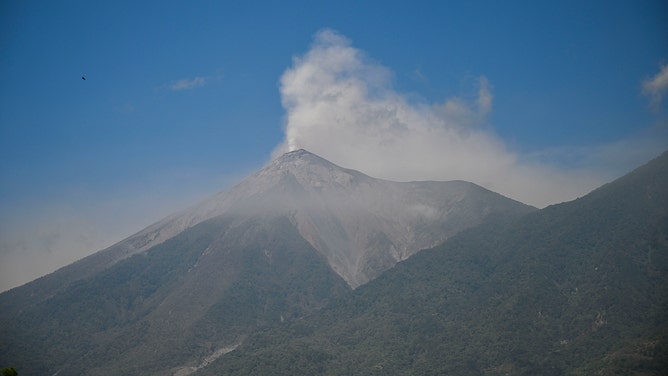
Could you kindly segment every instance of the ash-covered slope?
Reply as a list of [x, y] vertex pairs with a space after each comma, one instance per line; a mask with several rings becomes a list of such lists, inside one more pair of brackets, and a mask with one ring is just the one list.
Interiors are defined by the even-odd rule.
[[509, 199], [473, 184], [461, 181], [441, 182], [412, 182], [402, 183], [375, 179], [356, 171], [342, 168], [304, 150], [298, 150], [284, 155], [242, 182], [228, 193], [220, 195], [188, 214], [186, 223], [230, 211], [247, 214], [271, 212], [287, 214], [303, 237], [326, 258], [333, 269], [353, 288], [369, 281], [398, 262], [422, 249], [435, 246], [461, 230], [477, 225], [490, 218], [528, 213], [533, 208]]

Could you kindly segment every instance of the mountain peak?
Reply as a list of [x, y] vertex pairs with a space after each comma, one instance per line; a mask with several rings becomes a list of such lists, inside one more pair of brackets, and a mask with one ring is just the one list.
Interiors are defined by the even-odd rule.
[[307, 155], [316, 155], [304, 149], [297, 149], [288, 152], [284, 154], [284, 156], [293, 155], [300, 155], [298, 156]]
[[341, 168], [321, 157], [304, 149], [293, 150], [282, 155], [276, 159], [267, 167], [278, 164], [284, 165], [287, 164], [313, 164], [331, 167]]
[[249, 179], [255, 187], [262, 186], [266, 187], [284, 179], [289, 176], [306, 189], [313, 188], [319, 189], [328, 187], [339, 186], [348, 186], [354, 181], [361, 179], [371, 179], [358, 171], [343, 168], [315, 154], [303, 149], [298, 149], [284, 154], [274, 160], [255, 174]]

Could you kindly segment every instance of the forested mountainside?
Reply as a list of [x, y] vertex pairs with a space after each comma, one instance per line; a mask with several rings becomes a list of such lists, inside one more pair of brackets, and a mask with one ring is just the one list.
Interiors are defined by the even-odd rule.
[[668, 369], [668, 154], [664, 154], [646, 165], [578, 200], [546, 208], [511, 221], [496, 221], [463, 232], [434, 249], [423, 251], [308, 318], [276, 327], [251, 337], [236, 350], [222, 357], [197, 375], [296, 374], [327, 375], [415, 374], [428, 375], [665, 375]]

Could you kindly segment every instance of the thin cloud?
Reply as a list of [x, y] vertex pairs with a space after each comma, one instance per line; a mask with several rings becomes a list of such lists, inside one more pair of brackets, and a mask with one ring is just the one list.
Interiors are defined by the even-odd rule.
[[[487, 125], [487, 118], [493, 107], [492, 85], [486, 77], [480, 76], [476, 81], [477, 98], [467, 100], [459, 97], [451, 98], [442, 103], [417, 103], [393, 89], [390, 70], [371, 59], [362, 51], [352, 46], [351, 41], [335, 31], [326, 29], [317, 33], [309, 51], [293, 60], [293, 65], [285, 71], [280, 80], [280, 89], [282, 104], [286, 112], [284, 141], [275, 149], [274, 156], [300, 148], [309, 150], [345, 167], [354, 168], [376, 177], [394, 180], [467, 180], [521, 201], [540, 207], [582, 196], [611, 178], [608, 172], [574, 164], [566, 167], [511, 150]], [[586, 161], [589, 157], [581, 156], [580, 160]]]
[[654, 76], [648, 79], [643, 82], [642, 89], [644, 94], [650, 97], [650, 104], [652, 108], [656, 111], [660, 108], [663, 96], [668, 89], [668, 64], [661, 66], [660, 71]]
[[169, 90], [174, 91], [192, 90], [193, 89], [204, 86], [210, 79], [210, 77], [202, 77], [198, 76], [191, 79], [182, 79], [174, 82], [168, 85], [167, 86]]

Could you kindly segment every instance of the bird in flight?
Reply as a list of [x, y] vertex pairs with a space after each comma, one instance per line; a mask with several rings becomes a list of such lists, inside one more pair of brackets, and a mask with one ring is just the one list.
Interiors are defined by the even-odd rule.
[[81, 79], [85, 81], [86, 80], [86, 76], [84, 75], [83, 74], [81, 78], [83, 78]]

